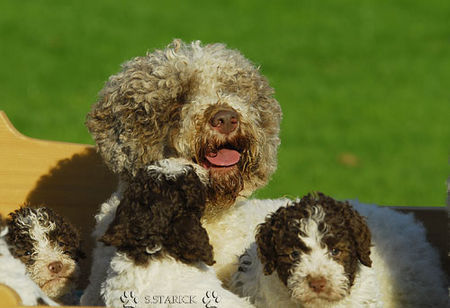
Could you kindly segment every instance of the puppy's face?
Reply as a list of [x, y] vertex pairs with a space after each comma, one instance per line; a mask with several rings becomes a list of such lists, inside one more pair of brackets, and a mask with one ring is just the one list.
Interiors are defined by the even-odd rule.
[[267, 81], [254, 66], [237, 51], [231, 50], [220, 44], [202, 46], [198, 43], [186, 44], [175, 40], [167, 49], [156, 51], [144, 57], [138, 57], [124, 64], [122, 71], [110, 78], [87, 119], [87, 125], [98, 145], [101, 154], [112, 170], [123, 175], [135, 175], [137, 170], [157, 160], [170, 157], [183, 158], [204, 168], [209, 175], [208, 203], [216, 207], [228, 207], [240, 195], [248, 195], [257, 188], [265, 184], [276, 167], [276, 158], [281, 110]]
[[7, 222], [9, 231], [7, 235], [7, 239], [12, 255], [20, 259], [25, 265], [29, 276], [50, 298], [57, 299], [67, 293], [73, 288], [79, 274], [78, 259], [84, 255], [79, 248], [80, 242], [79, 235], [73, 226], [64, 221], [62, 217], [58, 215], [48, 208], [40, 208], [36, 209], [28, 208], [22, 208], [10, 214], [10, 218]]
[[291, 296], [294, 301], [306, 306], [320, 306], [326, 302], [332, 302], [341, 300], [349, 293], [360, 265], [371, 266], [370, 253], [370, 231], [362, 218], [346, 203], [338, 202], [320, 193], [316, 196], [308, 195], [300, 201], [279, 210], [267, 219], [265, 223], [259, 226], [257, 235], [258, 253], [264, 266], [264, 270], [267, 275], [276, 271], [279, 278], [288, 289]]

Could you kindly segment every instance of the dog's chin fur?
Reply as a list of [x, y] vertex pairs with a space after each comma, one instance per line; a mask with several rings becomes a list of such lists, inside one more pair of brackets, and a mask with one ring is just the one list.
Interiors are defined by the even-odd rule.
[[210, 218], [210, 219], [220, 215], [223, 212], [227, 210], [234, 205], [236, 199], [243, 188], [243, 179], [238, 166], [232, 166], [234, 167], [218, 168], [209, 168], [209, 182], [207, 188], [207, 205], [205, 211], [205, 217]]
[[67, 278], [63, 277], [57, 277], [55, 278], [51, 278], [45, 282], [41, 285], [41, 289], [50, 297], [56, 299], [57, 299], [68, 293], [74, 288], [74, 284], [72, 279]]

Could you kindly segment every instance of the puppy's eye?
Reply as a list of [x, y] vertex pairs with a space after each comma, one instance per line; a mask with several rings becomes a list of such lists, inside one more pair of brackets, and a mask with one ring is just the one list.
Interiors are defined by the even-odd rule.
[[64, 245], [64, 243], [62, 242], [58, 242], [59, 247], [65, 246]]
[[300, 255], [301, 254], [297, 251], [296, 250], [292, 251], [289, 255], [290, 259], [294, 261], [299, 259]]
[[23, 254], [26, 256], [30, 256], [32, 254], [31, 251], [27, 251]]
[[342, 251], [337, 248], [334, 248], [330, 250], [330, 254], [334, 257], [339, 256], [341, 252]]

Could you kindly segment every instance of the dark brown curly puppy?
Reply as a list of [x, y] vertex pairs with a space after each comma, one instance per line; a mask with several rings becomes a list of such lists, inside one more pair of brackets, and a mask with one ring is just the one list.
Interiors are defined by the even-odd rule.
[[175, 174], [165, 174], [158, 170], [152, 169], [142, 169], [137, 171], [135, 176], [129, 183], [113, 220], [101, 241], [106, 244], [116, 246], [119, 252], [123, 252], [138, 265], [147, 265], [150, 260], [168, 255], [187, 264], [199, 262], [203, 262], [208, 265], [214, 264], [212, 247], [209, 242], [208, 235], [200, 221], [205, 209], [205, 187], [195, 172], [192, 166], [185, 166]]
[[[370, 257], [371, 249], [371, 234], [365, 220], [346, 202], [339, 202], [321, 193], [305, 195], [300, 201], [292, 202], [288, 206], [279, 208], [276, 212], [267, 217], [266, 221], [258, 227], [256, 237], [256, 247], [251, 248], [240, 258], [240, 268], [233, 278], [233, 285], [237, 292], [244, 296], [250, 296], [255, 300], [261, 301], [260, 307], [272, 307], [269, 303], [284, 302], [289, 306], [301, 304], [302, 306], [323, 307], [346, 298], [350, 308], [352, 301], [356, 306], [363, 297], [359, 293], [353, 298], [347, 297], [361, 268], [360, 264], [370, 268], [372, 262]], [[257, 278], [266, 275], [273, 276], [274, 271], [277, 278], [287, 290], [275, 282], [267, 284], [270, 278]], [[374, 278], [369, 274], [365, 279], [369, 290], [362, 291], [368, 293]], [[258, 271], [262, 271], [264, 275], [258, 276]], [[259, 260], [256, 260], [256, 249]], [[255, 265], [260, 263], [260, 268]]]
[[[367, 266], [371, 265], [370, 255], [371, 239], [370, 232], [363, 218], [346, 202], [339, 202], [319, 192], [317, 195], [309, 194], [286, 208], [281, 208], [267, 219], [265, 224], [260, 224], [256, 238], [259, 254], [264, 265], [264, 274], [270, 274], [276, 269], [281, 280], [286, 284], [293, 264], [302, 256], [312, 251], [307, 239], [320, 240], [317, 244], [321, 247], [326, 247], [337, 262], [343, 266], [349, 279], [347, 284], [352, 285], [357, 267], [358, 261]], [[299, 232], [293, 232], [296, 228]]]
[[80, 248], [80, 238], [78, 230], [61, 216], [56, 213], [51, 209], [43, 207], [37, 208], [23, 207], [9, 214], [7, 221], [8, 231], [5, 239], [10, 246], [11, 253], [14, 257], [18, 258], [25, 264], [27, 272], [31, 279], [51, 298], [55, 300], [69, 303], [71, 299], [63, 296], [69, 293], [73, 288], [79, 275], [78, 259], [84, 257], [84, 255]]

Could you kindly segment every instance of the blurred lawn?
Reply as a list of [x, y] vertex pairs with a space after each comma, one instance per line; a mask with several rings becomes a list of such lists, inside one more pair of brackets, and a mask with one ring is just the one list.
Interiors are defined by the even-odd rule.
[[362, 201], [390, 205], [445, 205], [446, 181], [449, 171], [450, 128], [448, 122], [450, 111], [450, 1], [419, 0], [391, 1], [340, 0], [276, 1], [247, 0], [243, 1], [148, 1], [144, 0], [122, 1], [68, 1], [8, 0], [0, 2], [0, 57], [2, 61], [0, 72], [1, 109], [5, 110], [15, 126], [24, 134], [38, 138], [86, 143], [93, 143], [84, 125], [85, 116], [107, 77], [118, 71], [121, 63], [128, 59], [165, 46], [175, 37], [188, 41], [199, 39], [205, 42], [224, 42], [253, 60], [270, 80], [284, 111], [281, 135], [282, 145], [279, 154], [279, 167], [269, 186], [258, 193], [258, 197], [300, 196], [311, 190], [320, 190], [339, 198], [358, 198]]

